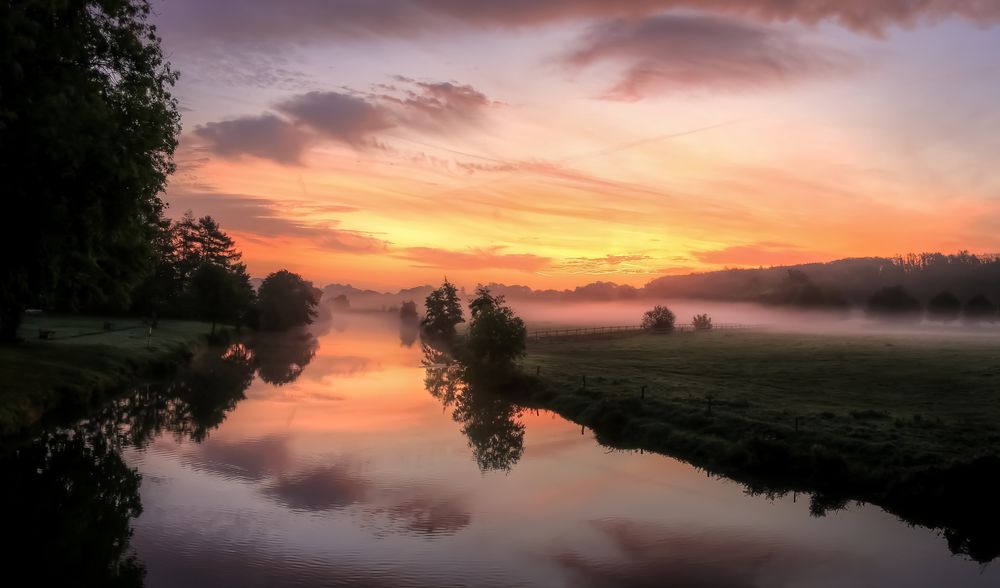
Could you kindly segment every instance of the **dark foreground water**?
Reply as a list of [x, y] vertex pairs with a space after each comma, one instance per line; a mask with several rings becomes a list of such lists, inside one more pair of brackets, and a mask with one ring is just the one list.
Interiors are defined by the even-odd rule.
[[440, 366], [424, 368], [421, 347], [393, 321], [355, 316], [315, 339], [296, 337], [232, 347], [224, 358], [203, 358], [169, 385], [143, 388], [75, 428], [54, 430], [3, 459], [2, 493], [18, 545], [7, 550], [8, 569], [25, 568], [38, 586], [69, 578], [77, 585], [145, 585], [153, 587], [360, 586], [784, 587], [999, 586], [1000, 569], [953, 555], [937, 532], [910, 526], [876, 507], [857, 505], [816, 518], [802, 495], [773, 498], [747, 495], [739, 484], [709, 477], [689, 465], [658, 455], [612, 452], [596, 443], [591, 433], [550, 413], [520, 410], [498, 401], [463, 398]]

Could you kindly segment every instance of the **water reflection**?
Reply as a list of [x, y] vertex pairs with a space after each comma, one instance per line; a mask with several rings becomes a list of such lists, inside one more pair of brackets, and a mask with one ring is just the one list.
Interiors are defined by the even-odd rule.
[[307, 331], [293, 331], [291, 332], [256, 337], [253, 342], [253, 353], [259, 377], [265, 382], [278, 386], [294, 382], [303, 372], [305, 368], [313, 359], [318, 348], [318, 342], [315, 336]]
[[139, 494], [141, 476], [124, 462], [114, 439], [107, 437], [100, 426], [48, 433], [32, 444], [21, 448], [0, 459], [0, 499], [5, 508], [4, 525], [10, 535], [5, 543], [5, 575], [9, 578], [31, 578], [33, 586], [142, 586], [145, 569], [130, 551], [131, 521], [142, 512]]
[[[34, 585], [142, 586], [145, 569], [131, 552], [132, 520], [143, 512], [139, 492], [141, 475], [124, 461], [121, 450], [126, 446], [143, 447], [159, 434], [169, 432], [177, 437], [203, 441], [243, 397], [254, 375], [250, 352], [235, 346], [224, 353], [202, 352], [168, 384], [143, 386], [130, 395], [108, 403], [100, 412], [71, 428], [53, 430], [0, 458], [0, 499], [8, 508], [4, 523], [19, 532], [16, 541], [10, 542], [6, 555], [32, 577]], [[48, 559], [58, 557], [55, 566]]]
[[523, 455], [525, 426], [520, 419], [523, 410], [499, 394], [491, 381], [471, 377], [466, 369], [452, 360], [448, 353], [424, 342], [423, 346], [425, 374], [425, 388], [447, 408], [452, 408], [452, 418], [462, 425], [461, 431], [467, 438], [477, 464], [482, 472], [498, 470], [509, 472]]

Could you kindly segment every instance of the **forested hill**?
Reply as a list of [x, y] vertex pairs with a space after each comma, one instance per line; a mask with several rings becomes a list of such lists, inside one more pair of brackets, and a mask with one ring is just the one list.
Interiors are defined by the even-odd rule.
[[[876, 257], [843, 259], [831, 262], [749, 269], [732, 269], [655, 278], [642, 287], [603, 282], [595, 282], [569, 290], [535, 290], [522, 285], [487, 284], [493, 292], [513, 300], [566, 301], [628, 300], [647, 298], [684, 298], [751, 302], [806, 307], [833, 307], [864, 304], [875, 291], [888, 286], [900, 286], [923, 302], [945, 290], [964, 300], [981, 293], [994, 300], [1000, 299], [1000, 256], [960, 253], [952, 255], [934, 253], [912, 254], [890, 258]], [[382, 293], [331, 283], [324, 299], [329, 300], [339, 293], [347, 296], [356, 307], [398, 306], [402, 300], [421, 300], [432, 287], [423, 286], [392, 293]]]

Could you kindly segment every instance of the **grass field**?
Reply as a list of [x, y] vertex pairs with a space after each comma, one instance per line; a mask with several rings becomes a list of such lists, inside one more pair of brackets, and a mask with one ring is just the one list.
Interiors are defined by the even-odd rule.
[[849, 497], [881, 504], [917, 523], [943, 528], [962, 527], [953, 536], [972, 536], [975, 550], [1000, 554], [1000, 543], [986, 545], [994, 531], [984, 532], [976, 521], [985, 507], [993, 517], [999, 516], [995, 498], [1000, 480], [1000, 339], [992, 336], [810, 335], [744, 331], [723, 331], [544, 342], [531, 345], [523, 364], [525, 372], [540, 377], [531, 402], [593, 429], [600, 440], [613, 447], [647, 449], [678, 457], [708, 470], [736, 479], [761, 492], [816, 491], [818, 511]]
[[[189, 354], [211, 329], [206, 323], [179, 321], [161, 321], [148, 338], [148, 329], [139, 320], [90, 316], [75, 316], [47, 315], [26, 317], [20, 333], [24, 341], [18, 345], [0, 347], [0, 434], [11, 434], [35, 422], [46, 412], [87, 405], [138, 376], [174, 365]], [[50, 340], [38, 339], [39, 329], [52, 330], [55, 336]], [[114, 322], [114, 331], [103, 331], [105, 321]]]

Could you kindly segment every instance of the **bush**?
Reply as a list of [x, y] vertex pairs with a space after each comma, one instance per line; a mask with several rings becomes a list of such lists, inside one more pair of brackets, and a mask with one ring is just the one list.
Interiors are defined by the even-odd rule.
[[693, 316], [692, 323], [693, 327], [697, 330], [710, 330], [712, 327], [712, 319], [706, 314], [701, 314]]
[[659, 331], [670, 331], [674, 329], [675, 321], [675, 315], [669, 308], [663, 305], [657, 305], [643, 315], [641, 326], [644, 329]]
[[488, 288], [480, 286], [477, 290], [477, 296], [470, 304], [471, 319], [466, 342], [466, 363], [472, 366], [494, 369], [503, 369], [511, 367], [514, 361], [525, 354], [527, 332], [523, 321], [505, 303], [503, 296], [492, 296]]

